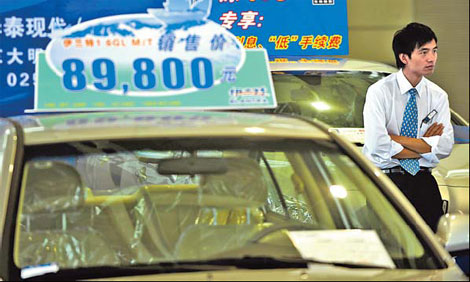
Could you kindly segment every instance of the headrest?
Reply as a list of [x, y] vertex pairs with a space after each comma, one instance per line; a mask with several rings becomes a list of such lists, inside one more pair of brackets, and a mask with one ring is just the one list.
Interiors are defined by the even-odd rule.
[[24, 213], [49, 212], [56, 212], [77, 207], [85, 201], [85, 191], [80, 176], [74, 167], [62, 162], [54, 161], [33, 161], [27, 163], [25, 167], [25, 173], [23, 186], [24, 192], [24, 198], [23, 209]]
[[202, 193], [224, 196], [230, 196], [246, 200], [258, 202], [262, 206], [267, 199], [267, 188], [260, 166], [255, 160], [247, 158], [226, 158], [227, 172], [223, 174], [214, 174], [204, 176], [201, 182]]

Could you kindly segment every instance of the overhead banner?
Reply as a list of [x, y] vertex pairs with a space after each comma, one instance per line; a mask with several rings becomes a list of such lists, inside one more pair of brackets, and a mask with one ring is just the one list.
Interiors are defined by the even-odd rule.
[[[0, 0], [0, 116], [10, 116], [23, 114], [25, 110], [34, 108], [34, 90], [37, 79], [36, 68], [40, 53], [45, 51], [50, 41], [75, 26], [95, 19], [120, 15], [139, 14], [147, 14], [147, 8], [158, 9], [163, 7], [163, 3], [172, 3], [178, 9], [198, 4], [202, 0], [141, 0], [137, 1], [121, 0], [99, 0], [87, 1], [65, 0]], [[346, 8], [346, 0], [313, 0], [309, 1], [287, 0], [213, 0], [209, 20], [222, 25], [228, 31], [234, 34], [244, 48], [252, 49], [261, 46], [267, 50], [269, 55], [345, 55], [348, 51], [348, 42]], [[128, 80], [124, 87], [121, 81], [116, 81], [116, 91], [121, 87], [127, 88], [127, 93], [132, 94], [135, 82]], [[98, 61], [104, 70], [106, 63]], [[97, 82], [87, 77], [87, 82]], [[76, 45], [77, 49], [81, 42], [75, 42]], [[115, 41], [109, 44], [119, 44]], [[150, 43], [142, 41], [140, 44]], [[57, 69], [52, 71], [57, 74]], [[60, 104], [59, 100], [54, 103]], [[106, 32], [104, 28], [101, 32]]]
[[218, 4], [213, 6], [210, 18], [223, 26], [237, 36], [245, 48], [265, 48], [270, 56], [301, 55], [349, 55], [347, 9], [347, 0], [217, 0]]

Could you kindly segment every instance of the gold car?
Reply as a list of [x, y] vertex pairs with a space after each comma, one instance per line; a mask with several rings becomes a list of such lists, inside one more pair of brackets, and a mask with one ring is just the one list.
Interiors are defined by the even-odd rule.
[[5, 280], [35, 279], [194, 280], [468, 280], [411, 205], [384, 174], [363, 157], [356, 147], [318, 122], [274, 115], [219, 112], [109, 112], [18, 117], [0, 120], [0, 171], [1, 231], [0, 279]]

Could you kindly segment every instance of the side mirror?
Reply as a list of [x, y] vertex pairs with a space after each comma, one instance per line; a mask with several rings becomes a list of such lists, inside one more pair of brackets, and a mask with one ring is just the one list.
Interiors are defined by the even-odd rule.
[[455, 259], [457, 263], [468, 277], [469, 273], [469, 254], [470, 250], [469, 245], [469, 214], [445, 214], [440, 219], [436, 235], [444, 245], [446, 249]]

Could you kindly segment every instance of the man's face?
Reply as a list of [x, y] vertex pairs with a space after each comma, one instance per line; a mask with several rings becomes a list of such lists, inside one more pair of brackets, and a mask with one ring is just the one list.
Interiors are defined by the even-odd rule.
[[437, 44], [434, 39], [418, 48], [414, 49], [410, 58], [405, 53], [404, 58], [406, 60], [406, 64], [405, 68], [409, 71], [419, 76], [431, 75], [434, 71], [435, 65], [437, 61]]

